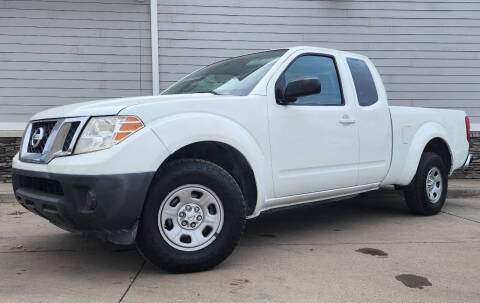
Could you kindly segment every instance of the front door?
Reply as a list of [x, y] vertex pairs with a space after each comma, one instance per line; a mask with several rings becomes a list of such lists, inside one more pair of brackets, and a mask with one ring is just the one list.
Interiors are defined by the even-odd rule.
[[340, 79], [335, 58], [326, 55], [304, 54], [295, 58], [278, 78], [275, 85], [276, 89], [283, 89], [292, 81], [309, 78], [319, 78], [322, 87], [320, 93], [298, 98], [295, 102], [284, 105], [277, 104], [274, 94], [270, 92], [269, 113], [271, 154], [275, 194], [276, 198], [355, 186], [357, 181], [357, 166], [359, 154], [357, 127], [354, 108], [343, 98]]

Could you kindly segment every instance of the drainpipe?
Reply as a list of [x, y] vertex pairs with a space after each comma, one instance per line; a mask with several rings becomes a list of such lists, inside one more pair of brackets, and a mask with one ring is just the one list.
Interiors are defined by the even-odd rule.
[[158, 25], [157, 4], [157, 0], [150, 0], [150, 7], [151, 29], [151, 53], [152, 59], [151, 57], [152, 65], [152, 95], [159, 95], [159, 68], [158, 45]]

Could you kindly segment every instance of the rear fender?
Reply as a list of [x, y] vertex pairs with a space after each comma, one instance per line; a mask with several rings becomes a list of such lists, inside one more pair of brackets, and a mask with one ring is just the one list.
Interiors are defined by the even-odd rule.
[[403, 127], [401, 131], [395, 134], [394, 138], [392, 166], [383, 184], [408, 185], [411, 181], [416, 173], [420, 160], [422, 154], [426, 146], [432, 139], [439, 138], [445, 142], [451, 154], [452, 154], [451, 149], [449, 145], [448, 134], [444, 127], [437, 123], [433, 122], [428, 122], [421, 125], [414, 133], [410, 131], [410, 127]]

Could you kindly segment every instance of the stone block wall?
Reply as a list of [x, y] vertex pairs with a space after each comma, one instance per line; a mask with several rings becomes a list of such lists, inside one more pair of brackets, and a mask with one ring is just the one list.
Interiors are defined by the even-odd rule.
[[0, 137], [0, 183], [11, 183], [11, 161], [14, 155], [19, 151], [21, 138], [11, 137]]
[[[0, 137], [0, 183], [11, 183], [11, 159], [17, 152], [19, 150], [21, 138], [7, 137]], [[480, 178], [480, 132], [472, 132], [472, 139], [470, 147], [470, 151], [473, 155], [473, 159], [470, 165], [470, 167], [464, 170], [459, 169], [453, 174], [452, 178], [466, 178], [470, 179], [475, 178]]]
[[480, 132], [472, 132], [470, 147], [470, 152], [472, 155], [472, 160], [468, 168], [463, 170], [459, 169], [455, 171], [451, 178], [460, 178], [475, 179], [480, 178]]

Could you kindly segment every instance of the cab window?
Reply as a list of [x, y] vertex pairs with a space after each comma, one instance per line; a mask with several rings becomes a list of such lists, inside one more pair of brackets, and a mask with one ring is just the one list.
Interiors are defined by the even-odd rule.
[[298, 99], [290, 105], [342, 105], [343, 101], [338, 74], [334, 59], [330, 57], [318, 55], [303, 55], [299, 57], [292, 62], [279, 79], [277, 84], [284, 90], [288, 84], [293, 81], [309, 78], [319, 78], [321, 85], [321, 92], [317, 94], [296, 98]]
[[357, 96], [358, 101], [360, 106], [369, 106], [375, 104], [378, 100], [378, 96], [376, 87], [374, 81], [367, 64], [363, 60], [351, 58], [347, 58], [347, 62], [351, 72], [353, 79]]

